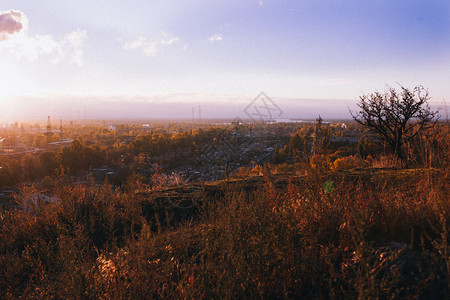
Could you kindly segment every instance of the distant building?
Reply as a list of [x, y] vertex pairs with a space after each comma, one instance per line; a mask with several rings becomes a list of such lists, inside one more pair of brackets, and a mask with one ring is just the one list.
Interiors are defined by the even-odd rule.
[[330, 138], [331, 142], [340, 142], [347, 143], [351, 145], [355, 145], [360, 141], [361, 137], [357, 137], [353, 136], [351, 137], [334, 137]]
[[3, 152], [4, 152], [3, 141], [5, 140], [2, 138], [0, 138], [0, 153]]
[[109, 125], [108, 123], [108, 130], [114, 131], [117, 130], [115, 125], [110, 123]]

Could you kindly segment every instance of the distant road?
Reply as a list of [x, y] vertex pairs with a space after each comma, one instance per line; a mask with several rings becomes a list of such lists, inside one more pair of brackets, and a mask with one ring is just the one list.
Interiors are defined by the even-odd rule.
[[[21, 155], [29, 153], [35, 153], [40, 152], [46, 150], [44, 149], [43, 149], [35, 147], [15, 146], [5, 146], [4, 148], [4, 152], [0, 153], [0, 156], [10, 156]], [[18, 149], [23, 150], [21, 151], [15, 151]], [[8, 152], [12, 150], [14, 151], [12, 152]]]

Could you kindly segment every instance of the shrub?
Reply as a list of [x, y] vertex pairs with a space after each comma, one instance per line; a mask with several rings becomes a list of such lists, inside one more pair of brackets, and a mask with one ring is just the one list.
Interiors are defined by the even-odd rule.
[[338, 158], [330, 165], [330, 169], [333, 170], [346, 170], [353, 169], [358, 167], [362, 167], [363, 165], [362, 161], [355, 156], [348, 156], [346, 157]]

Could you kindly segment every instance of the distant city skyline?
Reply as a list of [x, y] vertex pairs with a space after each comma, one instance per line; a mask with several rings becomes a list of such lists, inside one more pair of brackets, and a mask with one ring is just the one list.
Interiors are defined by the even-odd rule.
[[439, 105], [450, 98], [450, 3], [446, 1], [311, 1], [265, 0], [243, 1], [146, 1], [142, 0], [120, 1], [44, 1], [4, 0], [0, 6], [0, 122], [47, 116], [76, 119], [78, 111], [86, 110], [89, 118], [190, 118], [192, 109], [201, 105], [203, 117], [234, 117], [241, 114], [247, 103], [263, 91], [284, 106], [283, 112], [285, 117], [315, 117], [318, 113], [328, 118], [350, 118], [348, 111], [361, 95], [376, 91], [383, 91], [386, 85], [411, 87], [422, 85], [429, 90], [432, 104]]

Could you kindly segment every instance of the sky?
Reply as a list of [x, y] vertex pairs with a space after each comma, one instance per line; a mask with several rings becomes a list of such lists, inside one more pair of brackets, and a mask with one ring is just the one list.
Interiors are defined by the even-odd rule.
[[48, 115], [66, 119], [83, 118], [191, 118], [191, 108], [201, 106], [203, 117], [231, 117], [241, 114], [248, 103], [263, 91], [282, 109], [284, 117], [312, 117], [320, 113], [329, 118], [349, 117], [348, 111], [361, 95], [386, 89], [386, 85], [412, 87], [422, 85], [429, 90], [433, 103], [441, 104], [450, 97], [450, 2], [442, 0], [415, 1], [291, 0], [239, 0], [215, 1], [134, 0], [58, 1], [1, 0], [0, 8], [0, 123], [21, 118], [44, 118]]

